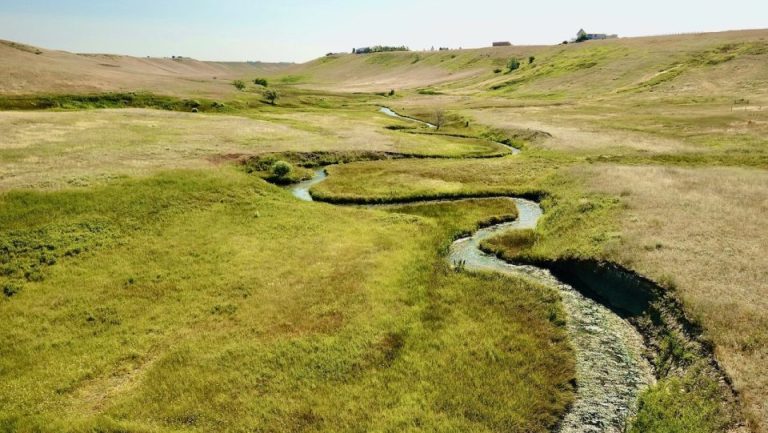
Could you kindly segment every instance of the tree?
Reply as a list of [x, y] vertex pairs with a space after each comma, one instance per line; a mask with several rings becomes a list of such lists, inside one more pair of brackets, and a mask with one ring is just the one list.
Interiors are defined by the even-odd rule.
[[520, 65], [520, 61], [516, 58], [511, 58], [508, 62], [507, 66], [510, 72], [519, 69]]
[[436, 128], [436, 130], [440, 130], [441, 127], [445, 125], [446, 118], [445, 117], [445, 113], [443, 110], [439, 109], [435, 111], [434, 116], [434, 124]]
[[272, 175], [277, 178], [283, 178], [289, 174], [290, 174], [293, 169], [290, 163], [281, 160], [274, 163], [271, 168]]
[[268, 89], [264, 91], [264, 97], [271, 105], [275, 105], [276, 101], [280, 98], [280, 94], [274, 89]]
[[232, 83], [238, 90], [242, 91], [246, 88], [246, 84], [244, 81], [240, 80], [236, 80]]

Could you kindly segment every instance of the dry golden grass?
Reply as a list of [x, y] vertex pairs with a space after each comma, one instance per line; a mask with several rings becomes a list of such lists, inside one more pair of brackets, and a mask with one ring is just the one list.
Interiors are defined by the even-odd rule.
[[619, 150], [627, 149], [652, 153], [691, 151], [696, 148], [678, 140], [630, 131], [601, 128], [572, 109], [568, 111], [551, 107], [529, 107], [514, 109], [492, 109], [467, 111], [465, 115], [470, 116], [480, 123], [507, 129], [529, 129], [545, 131], [553, 137], [539, 143], [542, 147], [571, 153]]
[[106, 54], [100, 55], [83, 55], [28, 46], [0, 40], [0, 90], [0, 94], [69, 93], [146, 90], [164, 94], [181, 95], [197, 94], [212, 96], [232, 95], [236, 90], [231, 84], [232, 79], [269, 74], [281, 70], [287, 66], [279, 64], [261, 64], [204, 62], [191, 59], [176, 60], [153, 58], [142, 58]]
[[367, 150], [450, 156], [504, 150], [495, 144], [423, 135], [407, 134], [388, 130], [383, 127], [397, 122], [371, 109], [361, 112], [324, 112], [320, 113], [288, 111], [273, 114], [248, 112], [246, 117], [231, 115], [210, 115], [139, 109], [78, 111], [74, 112], [0, 112], [0, 190], [31, 187], [42, 188], [89, 184], [104, 178], [120, 175], [143, 175], [160, 169], [205, 167], [225, 159], [236, 159], [240, 156], [279, 151]]
[[[768, 73], [759, 60], [765, 56], [763, 49], [768, 30], [749, 30], [715, 33], [615, 39], [563, 46], [523, 46], [430, 52], [403, 52], [325, 57], [309, 63], [292, 67], [285, 71], [297, 85], [316, 89], [369, 92], [433, 87], [440, 92], [455, 95], [477, 95], [499, 97], [520, 97], [530, 100], [563, 100], [571, 96], [586, 100], [625, 95], [617, 92], [631, 90], [641, 86], [655, 92], [699, 96], [704, 91], [708, 95], [728, 95], [741, 92], [748, 86], [753, 93], [762, 93], [768, 78]], [[537, 57], [533, 65], [524, 64], [519, 71], [511, 74], [493, 72], [504, 68], [509, 58], [527, 59], [531, 55]], [[499, 91], [488, 91], [491, 87], [520, 78], [524, 81]], [[670, 80], [660, 73], [677, 68], [683, 72]], [[755, 50], [742, 50], [746, 44], [758, 44]], [[721, 63], [722, 58], [732, 54], [734, 58]]]
[[756, 431], [765, 431], [765, 421], [768, 417], [768, 379], [765, 368], [768, 363], [768, 266], [765, 253], [768, 240], [765, 217], [768, 212], [768, 172], [761, 170], [725, 168], [688, 169], [664, 167], [590, 166], [576, 169], [595, 190], [621, 196], [629, 207], [622, 219], [625, 245], [614, 253], [616, 259], [657, 280], [674, 284], [689, 311], [703, 323], [708, 334], [716, 344], [716, 353], [741, 393], [748, 415], [755, 424]]

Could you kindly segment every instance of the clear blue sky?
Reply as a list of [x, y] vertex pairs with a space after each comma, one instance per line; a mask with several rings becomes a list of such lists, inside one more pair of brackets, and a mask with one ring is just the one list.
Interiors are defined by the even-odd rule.
[[354, 47], [378, 44], [406, 45], [416, 50], [434, 46], [465, 47], [487, 46], [492, 40], [508, 40], [515, 44], [551, 44], [573, 37], [578, 29], [632, 36], [768, 27], [768, 0], [648, 0], [631, 2], [616, 0], [529, 0], [524, 2], [508, 0], [254, 0], [0, 0], [0, 38], [68, 51], [127, 54], [139, 56], [188, 56], [206, 60], [306, 61], [332, 51], [350, 51]]

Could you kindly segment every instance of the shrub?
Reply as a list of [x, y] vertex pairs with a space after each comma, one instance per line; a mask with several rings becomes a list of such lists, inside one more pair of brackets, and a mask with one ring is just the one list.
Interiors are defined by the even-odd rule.
[[528, 58], [529, 64], [533, 64], [534, 63], [536, 58], [534, 57], [536, 56], [529, 56], [529, 60]]
[[517, 58], [513, 58], [508, 61], [507, 68], [510, 70], [508, 71], [513, 71], [519, 69], [520, 65], [520, 63], [518, 59]]
[[266, 89], [264, 93], [264, 97], [270, 104], [275, 105], [276, 99], [277, 101], [280, 97], [279, 93], [276, 90], [272, 89]]
[[19, 286], [11, 284], [5, 284], [2, 291], [5, 296], [9, 298], [17, 294], [22, 290]]
[[502, 69], [498, 68], [497, 68], [492, 71], [496, 74], [498, 74], [502, 72]]
[[393, 89], [391, 89], [389, 93], [389, 96], [394, 96], [395, 94], [395, 90]]
[[266, 87], [268, 86], [268, 82], [266, 79], [262, 78], [257, 78], [253, 80], [253, 82], [254, 84]]
[[283, 178], [289, 174], [290, 174], [293, 169], [291, 165], [288, 162], [280, 160], [273, 164], [271, 169], [272, 175], [278, 178]]
[[246, 88], [246, 84], [244, 81], [240, 80], [234, 80], [232, 84], [239, 90], [241, 91], [245, 89]]

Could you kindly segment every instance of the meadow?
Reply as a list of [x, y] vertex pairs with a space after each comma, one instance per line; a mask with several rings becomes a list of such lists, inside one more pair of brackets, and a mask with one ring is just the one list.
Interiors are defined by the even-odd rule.
[[457, 233], [472, 230], [479, 221], [516, 212], [508, 201], [455, 207], [427, 217], [299, 203], [289, 193], [230, 167], [215, 170], [167, 171], [137, 180], [119, 180], [105, 186], [47, 192], [9, 192], [2, 197], [4, 288], [14, 287], [3, 299], [1, 421], [5, 431], [183, 431], [343, 431], [421, 429], [436, 431], [548, 431], [571, 399], [572, 362], [562, 326], [556, 296], [547, 290], [501, 277], [457, 274], [449, 269], [440, 252]]
[[[562, 323], [567, 320], [556, 292], [523, 279], [456, 271], [444, 258], [451, 241], [489, 223], [514, 219], [518, 212], [506, 196], [539, 199], [545, 212], [537, 228], [493, 239], [485, 246], [511, 262], [586, 260], [619, 265], [657, 283], [682, 305], [686, 316], [700, 328], [728, 381], [714, 375], [706, 359], [670, 369], [656, 364], [659, 382], [642, 393], [637, 414], [625, 427], [632, 432], [765, 432], [768, 425], [768, 398], [765, 246], [768, 238], [760, 217], [766, 213], [768, 108], [767, 31], [755, 31], [598, 41], [577, 45], [328, 56], [303, 65], [244, 65], [113, 58], [123, 69], [103, 69], [104, 59], [0, 45], [7, 55], [0, 65], [37, 65], [37, 75], [14, 72], [0, 93], [0, 185], [0, 431], [36, 431], [276, 431], [553, 431], [575, 397], [575, 356]], [[328, 179], [311, 190], [316, 203], [303, 203], [270, 182], [302, 180], [327, 164]], [[429, 123], [444, 117], [439, 131], [379, 113], [381, 105]], [[252, 77], [263, 76], [281, 93], [276, 105], [265, 102]], [[115, 92], [150, 91], [131, 104], [112, 104]], [[671, 340], [657, 351], [685, 358], [687, 349]], [[273, 171], [276, 161], [288, 162], [291, 172], [278, 180]], [[512, 56], [523, 61], [518, 71], [503, 69]], [[241, 92], [231, 84], [236, 77], [249, 83]], [[200, 101], [200, 112], [192, 113], [188, 101]], [[46, 107], [34, 105], [42, 99], [59, 101]], [[502, 142], [523, 150], [518, 156]]]

